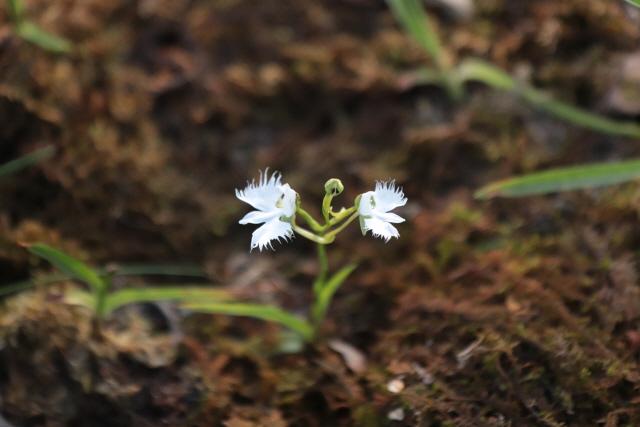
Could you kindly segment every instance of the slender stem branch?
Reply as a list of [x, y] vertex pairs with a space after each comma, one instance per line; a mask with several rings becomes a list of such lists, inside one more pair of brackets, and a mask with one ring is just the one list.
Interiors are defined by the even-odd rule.
[[334, 196], [332, 194], [328, 193], [324, 196], [322, 204], [322, 211], [323, 217], [326, 223], [330, 221], [330, 213], [332, 209], [331, 207], [331, 203]]
[[343, 208], [338, 212], [331, 212], [331, 213], [333, 217], [330, 221], [330, 223], [334, 224], [342, 220], [350, 215], [356, 210], [356, 206], [353, 206], [347, 209]]
[[325, 246], [321, 244], [317, 244], [317, 248], [319, 267], [319, 271], [317, 276], [314, 282], [313, 288], [316, 300], [320, 291], [324, 285], [327, 277], [328, 271], [328, 260]]
[[342, 231], [344, 229], [352, 222], [357, 218], [359, 217], [359, 213], [356, 211], [352, 213], [352, 214], [348, 219], [343, 222], [336, 228], [325, 234], [324, 237], [328, 239], [334, 240], [336, 235]]
[[316, 232], [320, 232], [323, 231], [324, 226], [322, 225], [316, 220], [306, 211], [298, 206], [296, 213], [310, 226], [312, 230]]
[[331, 212], [332, 217], [323, 227], [322, 232], [326, 232], [332, 227], [338, 224], [350, 215], [356, 211], [356, 207], [352, 207], [348, 209], [343, 208], [338, 212]]
[[319, 236], [308, 230], [303, 228], [292, 222], [291, 224], [294, 231], [299, 234], [303, 237], [307, 239], [322, 245], [330, 244], [335, 240], [335, 236], [328, 237], [326, 236]]

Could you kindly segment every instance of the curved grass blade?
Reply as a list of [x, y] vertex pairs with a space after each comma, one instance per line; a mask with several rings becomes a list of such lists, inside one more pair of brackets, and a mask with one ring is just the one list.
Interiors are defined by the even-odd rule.
[[564, 191], [593, 188], [617, 184], [635, 180], [640, 178], [640, 159], [617, 162], [598, 163], [587, 165], [553, 169], [512, 178], [492, 183], [478, 190], [475, 194], [475, 198], [486, 199], [496, 197], [518, 197]]
[[149, 287], [145, 288], [132, 288], [119, 290], [108, 295], [105, 307], [105, 314], [108, 314], [118, 308], [128, 304], [163, 301], [171, 300], [175, 301], [192, 302], [196, 303], [204, 301], [227, 301], [231, 299], [231, 295], [226, 291], [219, 289], [210, 289], [202, 287]]
[[182, 307], [198, 312], [249, 317], [269, 321], [280, 324], [300, 334], [305, 340], [310, 341], [313, 337], [313, 328], [308, 322], [279, 308], [272, 306], [258, 304], [240, 303], [224, 303], [188, 302]]
[[640, 8], [640, 0], [626, 0], [627, 3]]
[[420, 46], [433, 61], [437, 69], [435, 73], [428, 72], [423, 75], [433, 82], [443, 84], [450, 96], [454, 99], [460, 99], [463, 95], [463, 88], [455, 73], [451, 73], [451, 64], [447, 62], [445, 57], [440, 39], [430, 20], [421, 0], [387, 0], [387, 2], [397, 20], [408, 34], [412, 36]]
[[389, 0], [387, 1], [396, 18], [404, 28], [406, 32], [410, 34], [431, 57], [437, 65], [440, 70], [442, 70], [443, 62], [441, 44], [437, 34], [432, 27], [424, 10], [419, 0]]
[[8, 162], [0, 165], [0, 177], [8, 175], [19, 171], [25, 168], [47, 159], [51, 157], [55, 152], [55, 148], [52, 146], [47, 146], [43, 148], [35, 150], [28, 154]]
[[582, 127], [594, 130], [605, 134], [625, 136], [635, 138], [640, 138], [640, 125], [632, 122], [617, 121], [595, 114], [566, 103], [553, 99], [543, 92], [528, 85], [518, 82], [502, 69], [482, 60], [473, 59], [464, 61], [458, 70], [461, 81], [478, 81], [496, 89], [510, 91], [516, 94], [535, 107], [545, 111], [558, 118]]
[[331, 278], [329, 278], [318, 294], [317, 299], [313, 307], [312, 316], [316, 325], [319, 325], [323, 320], [333, 297], [336, 292], [342, 284], [356, 268], [357, 264], [350, 264], [338, 270]]
[[30, 252], [46, 260], [58, 269], [72, 278], [74, 278], [88, 285], [93, 291], [100, 292], [106, 287], [106, 283], [101, 279], [97, 272], [90, 267], [78, 260], [60, 251], [45, 244], [39, 243], [26, 246]]
[[7, 4], [10, 15], [14, 23], [20, 23], [24, 16], [24, 6], [22, 0], [7, 0]]
[[25, 40], [53, 53], [69, 53], [72, 49], [72, 43], [66, 39], [46, 31], [32, 22], [23, 20], [19, 24], [16, 29], [18, 35]]

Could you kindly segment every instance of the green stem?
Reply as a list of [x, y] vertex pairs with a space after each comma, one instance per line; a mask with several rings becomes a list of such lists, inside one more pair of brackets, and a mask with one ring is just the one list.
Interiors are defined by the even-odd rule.
[[317, 247], [319, 270], [318, 274], [314, 282], [313, 286], [314, 294], [317, 300], [318, 294], [324, 285], [328, 272], [328, 260], [325, 246], [321, 244], [318, 244]]
[[186, 302], [182, 307], [198, 312], [202, 312], [216, 314], [223, 314], [237, 316], [244, 316], [273, 322], [278, 323], [298, 333], [307, 341], [311, 341], [314, 335], [314, 331], [311, 325], [307, 321], [302, 319], [295, 315], [274, 306], [236, 302], [215, 302], [211, 303], [205, 302]]
[[328, 237], [326, 236], [321, 236], [317, 235], [310, 231], [299, 226], [293, 222], [291, 224], [294, 231], [303, 237], [307, 239], [322, 245], [326, 245], [331, 243], [335, 240], [335, 236]]
[[322, 227], [322, 232], [325, 233], [332, 227], [338, 224], [350, 215], [356, 211], [356, 207], [352, 207], [348, 209], [342, 208], [338, 213], [331, 211], [330, 214], [333, 217]]
[[335, 236], [348, 226], [349, 224], [359, 217], [359, 213], [356, 211], [352, 213], [352, 214], [348, 219], [343, 222], [336, 228], [325, 234], [324, 237], [331, 240], [331, 241], [335, 240]]
[[356, 268], [356, 264], [351, 264], [342, 268], [337, 272], [325, 281], [322, 288], [315, 294], [315, 299], [311, 311], [311, 317], [313, 328], [313, 335], [316, 337], [325, 318], [327, 311], [336, 292], [349, 276]]
[[108, 292], [110, 287], [111, 279], [110, 277], [106, 277], [103, 281], [103, 284], [95, 292], [95, 309], [96, 317], [100, 320], [104, 319], [107, 312], [107, 300]]
[[324, 228], [324, 226], [322, 225], [316, 220], [306, 211], [298, 206], [296, 213], [298, 215], [310, 226], [313, 231], [318, 232], [322, 232]]
[[330, 221], [331, 217], [330, 213], [332, 209], [331, 207], [331, 203], [333, 198], [333, 194], [325, 194], [322, 204], [322, 214], [326, 224]]

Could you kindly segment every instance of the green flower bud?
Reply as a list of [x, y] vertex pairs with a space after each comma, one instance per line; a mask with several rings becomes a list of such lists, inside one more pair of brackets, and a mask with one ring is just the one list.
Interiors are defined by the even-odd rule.
[[324, 188], [325, 188], [325, 192], [327, 195], [336, 196], [340, 194], [344, 191], [344, 186], [341, 181], [341, 180], [336, 178], [332, 178], [327, 181], [326, 182]]

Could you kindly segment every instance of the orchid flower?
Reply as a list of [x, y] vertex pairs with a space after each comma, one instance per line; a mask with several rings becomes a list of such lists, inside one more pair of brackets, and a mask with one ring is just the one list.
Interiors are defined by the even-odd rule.
[[259, 182], [252, 181], [242, 190], [236, 190], [236, 197], [256, 209], [245, 215], [238, 223], [243, 224], [263, 224], [252, 233], [251, 250], [257, 247], [260, 251], [267, 247], [273, 249], [272, 241], [290, 240], [294, 235], [290, 219], [295, 215], [297, 194], [288, 184], [282, 184], [280, 173], [274, 172], [269, 178], [268, 171], [260, 172]]
[[387, 243], [392, 237], [399, 238], [399, 232], [391, 223], [401, 223], [405, 221], [402, 217], [389, 211], [406, 204], [407, 200], [401, 188], [396, 186], [394, 181], [383, 182], [381, 181], [376, 183], [375, 190], [367, 192], [361, 195], [358, 207], [358, 212], [360, 216], [360, 222], [362, 233], [366, 234], [367, 231], [371, 231], [373, 236], [383, 238]]

